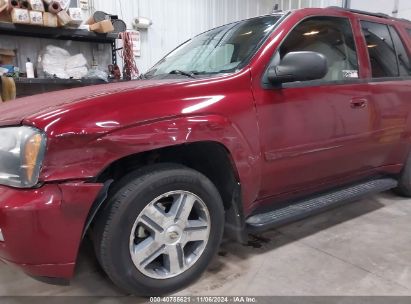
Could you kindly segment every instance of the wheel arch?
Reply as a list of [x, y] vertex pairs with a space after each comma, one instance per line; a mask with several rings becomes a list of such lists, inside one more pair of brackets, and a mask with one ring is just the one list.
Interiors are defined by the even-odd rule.
[[245, 241], [244, 232], [244, 218], [241, 188], [239, 173], [236, 167], [235, 162], [228, 148], [216, 141], [201, 141], [177, 145], [134, 154], [123, 157], [111, 163], [97, 175], [94, 181], [105, 185], [99, 196], [93, 204], [88, 215], [83, 235], [88, 231], [99, 211], [105, 205], [108, 196], [117, 190], [116, 185], [121, 178], [138, 169], [148, 166], [161, 163], [171, 163], [183, 165], [201, 173], [211, 180], [218, 190], [222, 198], [224, 206], [226, 221], [225, 231], [227, 236], [241, 242]]

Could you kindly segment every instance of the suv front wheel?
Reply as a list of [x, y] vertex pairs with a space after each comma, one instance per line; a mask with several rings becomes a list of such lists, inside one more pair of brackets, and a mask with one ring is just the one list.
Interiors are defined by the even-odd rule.
[[125, 177], [119, 184], [119, 188], [109, 199], [106, 206], [97, 219], [94, 232], [96, 254], [104, 270], [115, 284], [129, 293], [148, 296], [163, 295], [180, 289], [194, 282], [206, 268], [214, 256], [221, 242], [224, 224], [224, 210], [221, 196], [212, 182], [206, 177], [197, 171], [178, 165], [161, 164], [145, 168]]

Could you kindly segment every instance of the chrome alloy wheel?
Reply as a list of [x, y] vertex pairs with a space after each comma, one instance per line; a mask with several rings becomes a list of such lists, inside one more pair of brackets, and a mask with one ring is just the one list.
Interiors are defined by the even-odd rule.
[[210, 230], [210, 216], [206, 205], [200, 198], [191, 192], [183, 191], [172, 191], [164, 194], [158, 197], [148, 204], [138, 216], [133, 226], [130, 237], [130, 252], [133, 263], [141, 273], [151, 278], [158, 279], [168, 279], [180, 275], [194, 265], [200, 257], [205, 249], [209, 238]]

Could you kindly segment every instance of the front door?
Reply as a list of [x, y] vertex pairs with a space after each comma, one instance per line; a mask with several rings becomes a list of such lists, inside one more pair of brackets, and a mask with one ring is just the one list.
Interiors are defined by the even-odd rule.
[[260, 91], [256, 98], [262, 148], [262, 156], [264, 160], [263, 176], [260, 199], [296, 191], [308, 192], [324, 187], [333, 181], [354, 179], [373, 167], [371, 143], [374, 125], [373, 121], [378, 120], [378, 112], [370, 102], [368, 85], [360, 82], [357, 54], [350, 19], [343, 17], [311, 17], [298, 24], [289, 34], [272, 59], [272, 64], [278, 64], [286, 53], [300, 51], [313, 51], [323, 54], [327, 58], [329, 71], [323, 79], [314, 81], [283, 84], [281, 87], [274, 87], [265, 81], [264, 88], [253, 88]]

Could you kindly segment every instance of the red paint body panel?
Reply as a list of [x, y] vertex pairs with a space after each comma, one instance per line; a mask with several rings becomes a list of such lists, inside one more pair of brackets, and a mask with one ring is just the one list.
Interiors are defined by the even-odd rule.
[[[250, 87], [250, 74], [247, 69], [237, 75], [196, 81], [181, 81], [153, 87], [144, 85], [146, 81], [133, 82], [137, 89], [114, 94], [106, 93], [86, 101], [63, 105], [50, 112], [33, 115], [24, 119], [24, 124], [35, 126], [47, 132], [48, 136], [47, 152], [40, 179], [47, 182], [64, 180], [87, 179], [96, 176], [114, 161], [126, 156], [158, 148], [199, 141], [214, 141], [223, 144], [231, 153], [241, 179], [250, 184], [245, 191], [244, 196], [248, 202], [257, 199], [260, 173], [256, 169], [259, 164], [259, 142], [253, 96]], [[65, 94], [78, 94], [79, 89], [65, 91]], [[33, 103], [37, 100], [34, 96]]]
[[31, 275], [35, 275], [62, 277], [68, 277], [72, 276], [79, 246], [86, 218], [90, 208], [102, 186], [97, 184], [71, 183], [58, 184], [50, 184], [34, 190], [18, 190], [0, 186], [0, 225], [5, 241], [0, 243], [0, 259], [20, 266]]
[[[43, 130], [48, 138], [46, 154], [40, 177], [43, 186], [38, 189], [22, 190], [0, 187], [0, 226], [7, 241], [0, 243], [0, 258], [18, 265], [32, 275], [69, 278], [73, 273], [77, 253], [87, 215], [102, 185], [85, 183], [100, 174], [113, 162], [127, 156], [160, 148], [195, 142], [210, 141], [224, 145], [229, 152], [242, 186], [243, 209], [246, 216], [257, 208], [278, 200], [311, 193], [376, 174], [399, 174], [410, 149], [411, 80], [371, 82], [371, 69], [358, 18], [395, 25], [410, 50], [411, 40], [404, 28], [405, 23], [354, 14], [334, 9], [306, 9], [293, 12], [280, 24], [246, 67], [237, 73], [204, 79], [146, 80], [82, 88], [25, 98], [0, 106], [0, 125], [31, 125]], [[262, 86], [262, 79], [273, 55], [292, 28], [308, 16], [337, 16], [349, 18], [354, 31], [360, 69], [360, 79], [355, 83], [309, 86], [297, 86], [280, 89], [267, 89]], [[353, 111], [349, 103], [356, 98], [367, 99], [368, 108]], [[79, 183], [67, 183], [74, 180]]]

